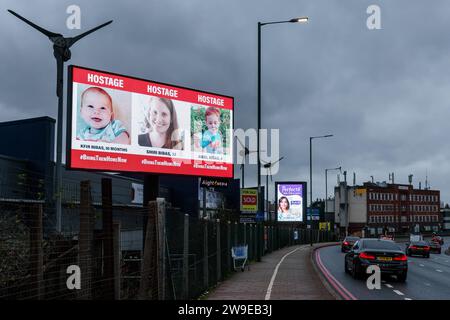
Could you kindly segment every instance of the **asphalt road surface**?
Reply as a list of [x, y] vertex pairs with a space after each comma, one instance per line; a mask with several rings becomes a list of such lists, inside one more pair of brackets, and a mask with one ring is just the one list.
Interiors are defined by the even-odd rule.
[[[341, 246], [335, 246], [325, 247], [317, 250], [316, 261], [319, 260], [328, 273], [326, 279], [331, 279], [331, 285], [336, 288], [338, 292], [342, 292], [345, 299], [378, 300], [437, 300], [450, 299], [450, 256], [443, 252], [449, 247], [450, 241], [450, 237], [444, 237], [444, 243], [441, 254], [432, 253], [429, 258], [415, 257], [408, 257], [408, 275], [405, 283], [397, 282], [396, 277], [382, 277], [381, 289], [377, 289], [369, 290], [366, 284], [366, 280], [358, 280], [354, 279], [344, 271], [344, 259], [345, 253], [341, 253]], [[398, 244], [403, 249], [407, 246], [403, 243]]]

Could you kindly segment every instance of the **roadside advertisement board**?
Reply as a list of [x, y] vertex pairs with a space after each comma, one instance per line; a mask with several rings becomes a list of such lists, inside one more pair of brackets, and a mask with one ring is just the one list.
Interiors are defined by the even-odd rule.
[[254, 213], [256, 213], [258, 208], [257, 209], [258, 199], [257, 190], [255, 189], [241, 189], [241, 193], [240, 197], [241, 201], [240, 202], [241, 212]]
[[257, 215], [258, 207], [258, 196], [257, 189], [254, 188], [250, 189], [240, 189], [240, 209], [241, 213], [240, 218], [240, 223], [255, 223], [258, 219]]
[[277, 208], [277, 218], [278, 222], [303, 222], [306, 211], [306, 182], [276, 182], [275, 185], [276, 202]]
[[234, 99], [230, 97], [162, 83], [74, 66], [69, 66], [69, 73], [66, 165], [72, 169], [78, 169], [124, 172], [140, 172], [233, 178], [233, 163], [232, 159], [233, 141], [232, 136]]

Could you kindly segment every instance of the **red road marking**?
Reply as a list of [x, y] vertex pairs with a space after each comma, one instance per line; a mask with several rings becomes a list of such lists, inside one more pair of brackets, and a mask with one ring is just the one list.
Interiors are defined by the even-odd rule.
[[355, 297], [333, 276], [331, 274], [326, 268], [322, 262], [320, 256], [319, 250], [316, 250], [315, 257], [316, 255], [316, 260], [320, 269], [329, 282], [339, 293], [345, 300], [357, 300], [357, 298]]

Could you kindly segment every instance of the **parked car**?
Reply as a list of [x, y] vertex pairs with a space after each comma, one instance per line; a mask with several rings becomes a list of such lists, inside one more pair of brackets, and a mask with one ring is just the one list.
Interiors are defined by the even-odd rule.
[[430, 248], [430, 252], [432, 253], [436, 253], [441, 254], [441, 246], [439, 242], [437, 241], [430, 241], [429, 244]]
[[360, 239], [359, 237], [352, 236], [348, 236], [342, 241], [341, 246], [341, 252], [347, 252], [353, 247], [354, 243]]
[[406, 254], [407, 256], [418, 255], [428, 258], [430, 257], [430, 247], [427, 242], [423, 241], [414, 241], [410, 243], [409, 243], [406, 249]]
[[357, 241], [349, 252], [345, 256], [345, 272], [350, 274], [355, 278], [362, 278], [366, 273], [367, 266], [376, 265], [379, 267], [382, 274], [392, 275], [396, 275], [398, 281], [402, 282], [406, 281], [408, 268], [407, 257], [401, 249], [395, 242], [388, 240], [363, 238]]

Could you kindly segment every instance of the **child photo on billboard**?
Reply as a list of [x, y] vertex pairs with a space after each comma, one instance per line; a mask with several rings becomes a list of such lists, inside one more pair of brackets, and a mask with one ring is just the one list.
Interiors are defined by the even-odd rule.
[[228, 130], [230, 126], [230, 114], [229, 110], [225, 110], [214, 107], [207, 107], [193, 106], [191, 110], [191, 126], [193, 146], [193, 151], [214, 154], [228, 154]]
[[[130, 144], [130, 136], [127, 129], [121, 120], [119, 120], [115, 114], [114, 102], [111, 96], [105, 89], [99, 87], [91, 86], [81, 92], [80, 101], [77, 140], [100, 142], [123, 144]], [[117, 104], [116, 109], [120, 107]]]

